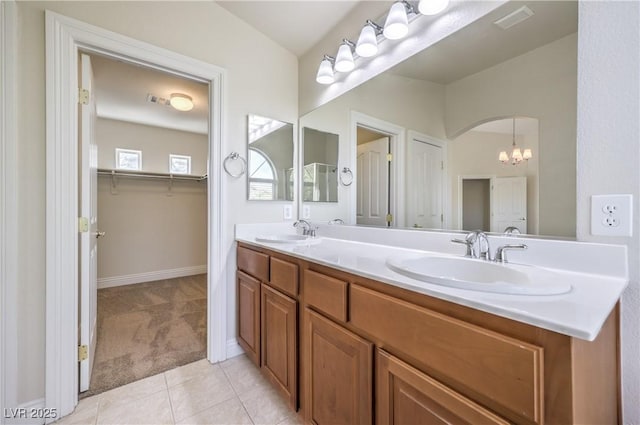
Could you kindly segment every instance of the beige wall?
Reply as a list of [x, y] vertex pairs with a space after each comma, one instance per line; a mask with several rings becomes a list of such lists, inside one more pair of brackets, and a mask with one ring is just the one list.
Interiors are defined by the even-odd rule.
[[95, 134], [98, 145], [98, 168], [115, 169], [115, 148], [142, 150], [142, 171], [169, 173], [169, 155], [174, 154], [191, 156], [191, 174], [198, 175], [207, 175], [208, 143], [207, 135], [174, 130], [115, 120], [97, 118]]
[[[100, 175], [98, 183], [98, 228], [107, 235], [99, 240], [98, 259], [98, 278], [121, 277], [136, 274], [207, 265], [207, 190], [206, 181], [174, 181], [170, 192], [168, 180], [146, 180], [118, 177], [116, 189], [112, 189], [112, 178]], [[98, 147], [98, 168], [114, 169], [115, 148], [142, 150], [143, 171], [167, 173], [169, 153], [192, 156], [192, 174], [203, 175], [207, 173], [208, 138], [204, 135], [108, 119], [97, 119], [95, 134]]]
[[512, 141], [512, 136], [504, 134], [484, 132], [470, 131], [448, 143], [448, 161], [451, 192], [452, 228], [461, 229], [458, 212], [459, 206], [459, 176], [484, 176], [507, 177], [527, 176], [527, 208], [528, 222], [527, 233], [537, 234], [539, 223], [538, 211], [539, 203], [544, 203], [548, 200], [538, 197], [538, 142], [536, 137], [527, 138], [520, 136], [515, 139], [519, 147], [531, 147], [534, 154], [532, 159], [520, 165], [503, 164], [498, 161], [499, 152], [503, 150], [509, 151]]
[[[640, 424], [640, 314], [640, 173], [638, 165], [640, 161], [640, 45], [640, 2], [579, 2], [578, 82], [577, 183], [577, 235], [579, 240], [584, 240], [627, 245], [630, 283], [622, 298], [621, 305], [622, 406], [623, 416], [621, 424]], [[593, 194], [629, 193], [633, 195], [633, 238], [590, 236], [590, 199]]]
[[516, 115], [539, 119], [539, 165], [540, 169], [539, 186], [540, 198], [546, 201], [540, 204], [540, 235], [575, 236], [576, 146], [577, 34], [572, 34], [554, 42], [448, 85], [446, 89], [446, 123], [447, 135], [452, 138], [485, 121]]
[[[224, 118], [223, 155], [233, 151], [246, 152], [246, 130], [247, 114], [255, 113], [288, 122], [297, 121], [297, 58], [253, 28], [213, 2], [42, 2], [18, 1], [18, 65], [20, 102], [16, 106], [18, 113], [18, 209], [20, 233], [18, 252], [18, 334], [24, 336], [18, 339], [18, 352], [20, 377], [17, 394], [19, 404], [44, 397], [45, 299], [45, 144], [45, 41], [44, 10], [48, 9], [227, 69]], [[211, 213], [224, 214], [225, 250], [222, 254], [227, 265], [228, 293], [228, 339], [235, 336], [235, 310], [233, 228], [235, 222], [280, 221], [282, 216], [282, 204], [251, 203], [246, 200], [246, 179], [231, 179], [225, 175], [223, 204], [226, 210]], [[172, 27], [189, 28], [185, 31], [166, 31]]]

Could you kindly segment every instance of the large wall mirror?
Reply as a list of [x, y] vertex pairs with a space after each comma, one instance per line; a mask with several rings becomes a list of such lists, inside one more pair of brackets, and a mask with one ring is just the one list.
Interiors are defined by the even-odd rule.
[[338, 202], [338, 177], [337, 172], [339, 141], [339, 135], [304, 127], [302, 131], [303, 153], [302, 198], [303, 202]]
[[[511, 226], [517, 227], [522, 233], [575, 238], [576, 196], [576, 136], [578, 7], [575, 1], [506, 2], [484, 17], [383, 73], [300, 118], [300, 125], [316, 128], [339, 135], [341, 164], [352, 168], [356, 177], [351, 188], [340, 187], [339, 202], [331, 208], [311, 208], [311, 219], [319, 221], [340, 218], [352, 224], [430, 229], [481, 230], [499, 232]], [[526, 18], [506, 29], [494, 23], [514, 12]]]
[[248, 120], [247, 183], [249, 200], [263, 200], [290, 201], [294, 199], [293, 179], [295, 178], [294, 163], [293, 128], [292, 123], [287, 123], [273, 119], [256, 115], [249, 115]]

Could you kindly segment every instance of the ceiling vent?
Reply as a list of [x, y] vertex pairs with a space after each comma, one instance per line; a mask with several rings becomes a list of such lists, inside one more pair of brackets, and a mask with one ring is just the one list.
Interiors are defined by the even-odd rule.
[[505, 30], [511, 27], [524, 21], [534, 15], [534, 13], [531, 9], [526, 6], [524, 6], [501, 18], [493, 23], [504, 30]]
[[147, 96], [147, 100], [148, 102], [160, 105], [166, 106], [170, 106], [170, 100], [150, 93]]

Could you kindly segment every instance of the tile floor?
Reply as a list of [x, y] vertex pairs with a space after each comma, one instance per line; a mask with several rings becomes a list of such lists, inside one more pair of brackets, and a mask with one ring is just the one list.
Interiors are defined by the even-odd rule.
[[90, 424], [95, 425], [112, 424], [245, 424], [285, 425], [302, 424], [302, 417], [289, 409], [284, 400], [271, 386], [258, 369], [244, 356], [239, 356], [213, 366], [205, 359], [179, 367], [82, 400], [72, 414], [61, 419], [55, 424]]

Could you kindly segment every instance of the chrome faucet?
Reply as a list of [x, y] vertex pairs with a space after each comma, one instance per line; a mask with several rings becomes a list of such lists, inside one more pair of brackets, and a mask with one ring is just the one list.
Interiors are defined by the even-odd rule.
[[293, 223], [293, 226], [297, 228], [299, 226], [301, 226], [303, 230], [303, 235], [305, 236], [316, 237], [316, 233], [317, 227], [311, 225], [308, 221], [302, 219]]
[[503, 263], [507, 263], [507, 258], [506, 254], [508, 250], [523, 250], [527, 249], [527, 245], [523, 244], [509, 244], [498, 247], [496, 251], [495, 258], [492, 259], [488, 237], [482, 230], [474, 230], [467, 234], [464, 240], [460, 239], [452, 239], [451, 242], [458, 243], [466, 245], [467, 249], [465, 256], [466, 257], [477, 259], [482, 259], [488, 261], [493, 261]]

